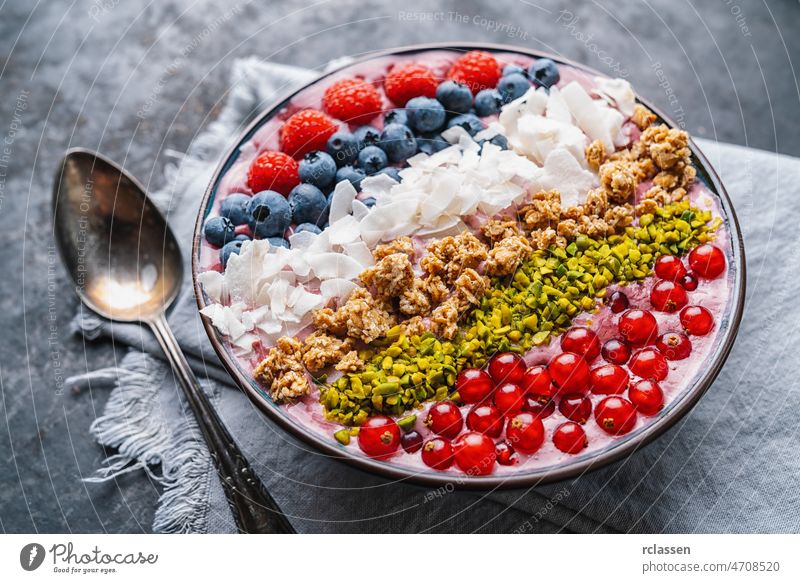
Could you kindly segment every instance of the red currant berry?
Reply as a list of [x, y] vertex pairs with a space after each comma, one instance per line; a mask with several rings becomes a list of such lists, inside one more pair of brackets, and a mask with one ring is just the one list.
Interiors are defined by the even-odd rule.
[[709, 279], [713, 279], [718, 277], [725, 271], [726, 263], [725, 255], [720, 248], [710, 244], [702, 244], [691, 251], [688, 258], [689, 264], [693, 272], [703, 278]]
[[611, 339], [604, 344], [602, 350], [602, 355], [605, 360], [611, 363], [620, 365], [624, 364], [629, 360], [631, 352], [630, 347], [623, 341], [616, 339]]
[[710, 311], [701, 306], [688, 306], [680, 312], [680, 322], [684, 329], [690, 334], [697, 336], [702, 336], [708, 334], [714, 326], [714, 320]]
[[663, 392], [658, 383], [647, 379], [636, 382], [629, 390], [629, 398], [631, 402], [639, 412], [645, 415], [650, 416], [657, 414], [662, 408], [664, 400]]
[[568, 394], [561, 397], [559, 403], [559, 410], [563, 416], [572, 421], [583, 424], [590, 418], [592, 411], [592, 403], [589, 397], [579, 394]]
[[685, 334], [677, 332], [667, 332], [659, 337], [656, 343], [656, 348], [669, 360], [681, 360], [686, 358], [690, 355], [692, 348], [691, 342]]
[[438, 470], [445, 470], [452, 466], [454, 461], [454, 451], [450, 441], [444, 438], [438, 437], [434, 437], [424, 444], [421, 455], [422, 461], [428, 466]]
[[630, 432], [634, 427], [636, 423], [636, 411], [631, 402], [624, 398], [617, 396], [609, 396], [602, 400], [595, 409], [595, 417], [596, 421], [601, 428], [608, 433], [614, 435], [621, 435]]
[[684, 307], [688, 302], [688, 298], [685, 289], [678, 284], [672, 281], [660, 281], [652, 288], [650, 296], [651, 303], [656, 310], [672, 313]]
[[553, 434], [553, 443], [560, 451], [570, 454], [577, 454], [587, 447], [588, 443], [584, 429], [579, 425], [573, 422], [567, 422], [558, 426]]
[[620, 366], [615, 364], [607, 364], [592, 369], [590, 377], [590, 381], [591, 391], [596, 394], [619, 394], [624, 392], [628, 385], [630, 379], [627, 371]]
[[536, 397], [551, 398], [555, 395], [556, 389], [553, 385], [549, 372], [545, 366], [537, 365], [527, 369], [520, 384], [521, 388], [527, 393]]
[[561, 338], [561, 347], [564, 352], [569, 352], [583, 356], [587, 362], [591, 362], [599, 356], [601, 349], [600, 342], [595, 332], [588, 328], [579, 326], [575, 326], [566, 331]]
[[585, 360], [581, 357], [572, 353], [564, 352], [554, 357], [547, 366], [551, 377], [562, 393], [571, 393], [573, 392], [582, 393], [586, 392], [588, 388], [590, 372], [589, 367]]
[[680, 258], [670, 255], [662, 255], [655, 263], [654, 268], [655, 274], [662, 279], [673, 282], [677, 281], [685, 275], [687, 271]]
[[680, 279], [680, 284], [688, 291], [693, 291], [697, 289], [698, 285], [698, 280], [692, 273], [688, 273]]
[[509, 420], [506, 429], [506, 436], [508, 441], [516, 450], [526, 454], [533, 454], [540, 448], [544, 440], [544, 427], [540, 418], [530, 413], [520, 413]]
[[517, 354], [507, 352], [498, 354], [491, 358], [488, 365], [488, 373], [496, 384], [506, 382], [518, 384], [521, 381], [526, 369], [523, 359]]
[[491, 438], [483, 434], [475, 432], [467, 432], [460, 435], [453, 443], [456, 464], [461, 470], [469, 475], [485, 475], [492, 472], [496, 461], [495, 445]]
[[521, 411], [525, 401], [524, 391], [518, 385], [510, 383], [503, 383], [496, 388], [494, 395], [494, 402], [497, 408], [505, 415], [510, 415]]
[[629, 301], [627, 295], [620, 291], [614, 291], [610, 296], [607, 302], [613, 314], [619, 313], [627, 309], [629, 305]]
[[477, 404], [467, 413], [466, 424], [468, 429], [489, 435], [491, 437], [498, 437], [501, 433], [503, 429], [503, 416], [497, 408], [488, 404]]
[[502, 441], [497, 443], [495, 449], [496, 451], [497, 463], [507, 466], [518, 464], [519, 459], [515, 452], [513, 447], [507, 441]]
[[639, 345], [648, 344], [654, 342], [658, 334], [658, 325], [654, 316], [648, 311], [636, 309], [632, 309], [625, 312], [620, 318], [618, 325], [618, 329], [624, 340], [632, 344]]
[[494, 389], [494, 384], [491, 378], [487, 372], [483, 370], [474, 368], [467, 368], [460, 371], [456, 379], [456, 389], [461, 400], [467, 404], [477, 403], [488, 397]]
[[543, 400], [537, 398], [529, 395], [525, 396], [525, 403], [522, 410], [538, 416], [542, 419], [549, 417], [555, 411], [555, 401], [551, 399]]
[[364, 453], [371, 457], [380, 459], [389, 457], [395, 452], [400, 444], [401, 436], [399, 427], [394, 420], [386, 416], [376, 415], [366, 420], [359, 430], [358, 439], [359, 446]]
[[449, 401], [444, 401], [435, 404], [430, 408], [425, 423], [433, 432], [444, 437], [451, 439], [455, 438], [461, 431], [463, 427], [463, 418], [460, 409], [453, 403]]
[[632, 357], [629, 366], [632, 373], [642, 378], [658, 381], [664, 380], [667, 376], [668, 372], [668, 364], [666, 358], [656, 348], [644, 348], [635, 353]]
[[402, 435], [401, 440], [401, 445], [407, 453], [415, 453], [421, 449], [423, 444], [423, 437], [416, 431], [412, 430]]

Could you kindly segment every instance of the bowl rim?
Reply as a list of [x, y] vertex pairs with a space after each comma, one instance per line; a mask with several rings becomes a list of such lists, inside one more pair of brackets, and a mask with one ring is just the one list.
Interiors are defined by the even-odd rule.
[[[692, 387], [663, 415], [619, 445], [601, 451], [587, 459], [579, 460], [548, 471], [536, 470], [508, 475], [469, 476], [446, 473], [419, 473], [410, 468], [376, 460], [352, 452], [293, 421], [256, 389], [226, 350], [208, 318], [201, 317], [204, 329], [219, 359], [235, 383], [265, 415], [289, 433], [320, 452], [362, 470], [398, 481], [406, 481], [422, 485], [472, 490], [507, 489], [537, 486], [569, 479], [600, 468], [630, 455], [654, 440], [684, 417], [710, 388], [728, 357], [737, 336], [743, 312], [746, 284], [745, 248], [741, 230], [732, 202], [716, 171], [690, 136], [689, 145], [696, 166], [719, 199], [730, 234], [734, 269], [731, 299], [731, 316], [724, 337], [713, 355], [713, 359]], [[254, 118], [221, 157], [201, 200], [193, 234], [191, 266], [194, 293], [199, 311], [207, 306], [206, 296], [198, 279], [202, 226], [221, 178], [238, 156], [241, 145], [251, 138], [258, 128], [310, 85], [350, 67], [376, 58], [437, 50], [467, 51], [474, 50], [519, 54], [527, 57], [546, 58], [597, 76], [609, 77], [590, 67], [556, 55], [507, 44], [472, 42], [440, 42], [417, 44], [370, 52], [322, 74], [313, 80], [289, 91]], [[636, 92], [636, 101], [646, 106], [671, 128], [679, 127], [671, 119]]]

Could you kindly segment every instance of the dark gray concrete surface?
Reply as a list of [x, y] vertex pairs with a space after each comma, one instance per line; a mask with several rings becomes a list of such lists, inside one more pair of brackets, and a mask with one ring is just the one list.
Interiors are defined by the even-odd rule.
[[182, 151], [219, 111], [232, 59], [252, 54], [290, 64], [319, 68], [330, 58], [419, 42], [465, 40], [509, 43], [554, 52], [630, 79], [639, 90], [697, 135], [800, 156], [800, 106], [795, 67], [800, 65], [800, 7], [795, 0], [761, 2], [717, 0], [621, 1], [569, 2], [508, 0], [448, 2], [386, 1], [257, 2], [168, 0], [135, 3], [116, 0], [37, 1], [13, 0], [0, 3], [0, 235], [2, 270], [0, 286], [0, 530], [6, 532], [136, 532], [149, 530], [159, 490], [140, 471], [108, 485], [84, 485], [80, 478], [89, 475], [107, 453], [93, 443], [86, 430], [108, 399], [105, 391], [63, 394], [61, 378], [114, 363], [112, 346], [86, 344], [70, 335], [68, 323], [78, 304], [57, 261], [49, 230], [49, 202], [52, 173], [63, 151], [70, 146], [93, 147], [120, 161], [152, 188], [160, 185], [170, 150]]

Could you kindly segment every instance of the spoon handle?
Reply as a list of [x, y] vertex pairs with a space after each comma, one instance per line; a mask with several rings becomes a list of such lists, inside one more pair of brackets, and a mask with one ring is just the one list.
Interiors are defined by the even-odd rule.
[[253, 470], [224, 425], [199, 384], [166, 320], [163, 313], [148, 323], [167, 357], [178, 379], [204, 437], [214, 462], [239, 531], [245, 533], [292, 533], [296, 532]]

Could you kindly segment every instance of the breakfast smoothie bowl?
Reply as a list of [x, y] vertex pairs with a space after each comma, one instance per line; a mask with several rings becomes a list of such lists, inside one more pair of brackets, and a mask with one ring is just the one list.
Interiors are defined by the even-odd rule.
[[222, 162], [205, 195], [195, 233], [193, 261], [196, 294], [206, 330], [224, 365], [251, 400], [274, 420], [322, 452], [396, 478], [469, 487], [519, 486], [563, 479], [622, 457], [661, 433], [690, 409], [712, 383], [731, 348], [741, 316], [744, 289], [743, 248], [731, 203], [715, 175], [684, 131], [672, 126], [637, 97], [627, 81], [607, 78], [583, 67], [513, 48], [462, 45], [415, 47], [372, 56], [321, 77], [260, 115]]

